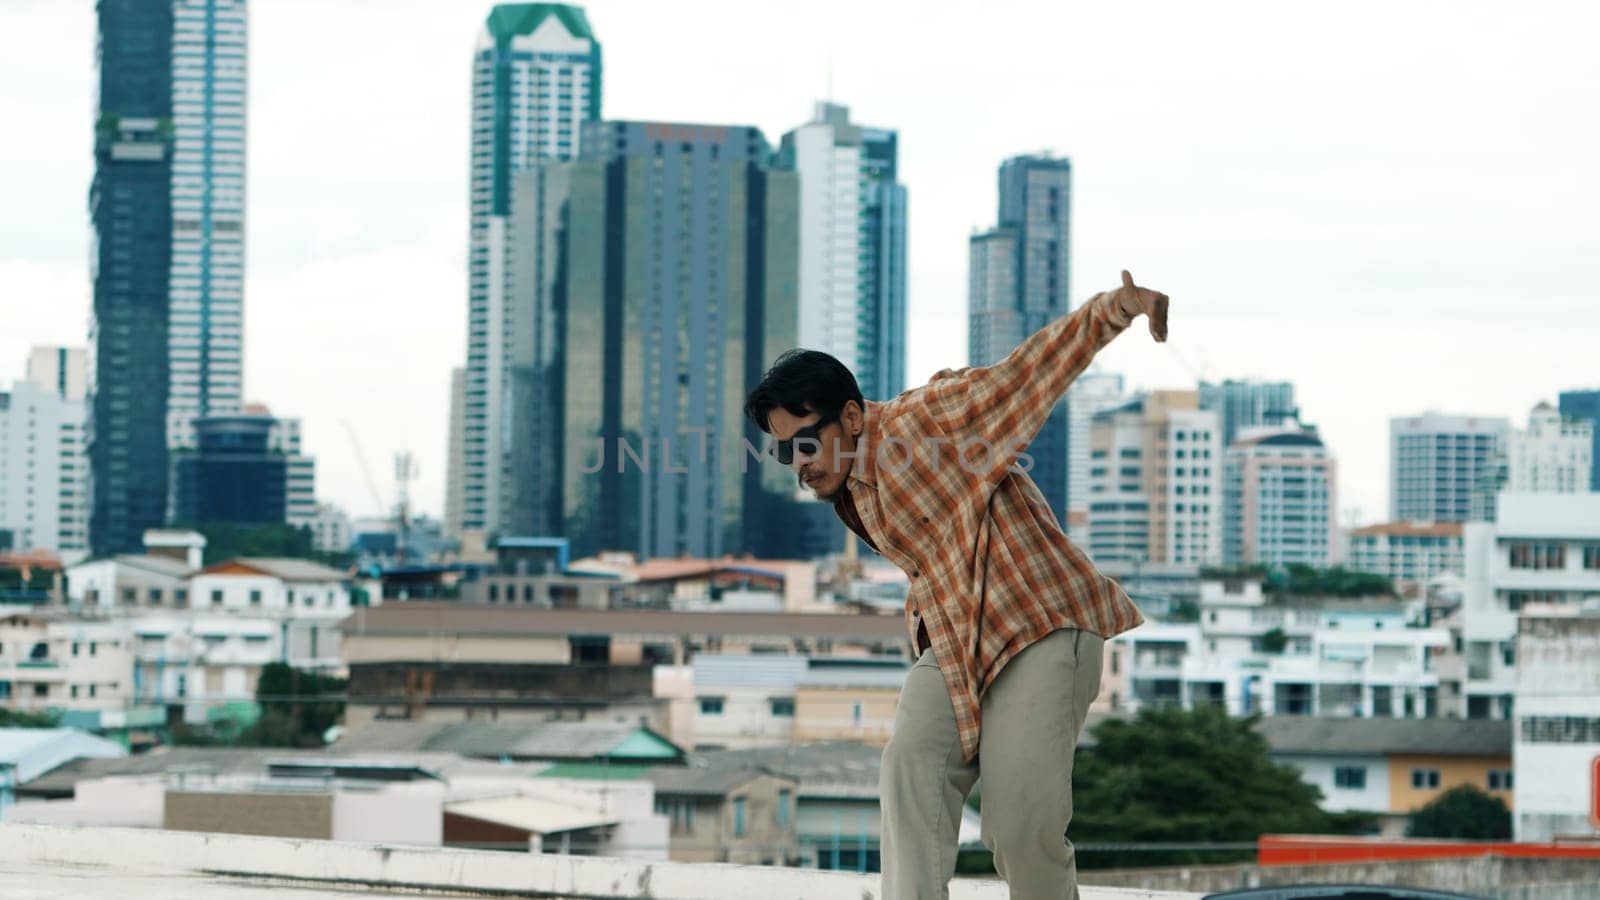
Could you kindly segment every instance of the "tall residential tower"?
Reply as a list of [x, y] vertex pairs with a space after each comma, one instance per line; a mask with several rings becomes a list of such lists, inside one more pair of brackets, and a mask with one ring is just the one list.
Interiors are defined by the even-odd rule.
[[898, 142], [897, 132], [850, 123], [848, 107], [825, 102], [818, 104], [812, 121], [783, 135], [779, 165], [796, 170], [800, 177], [800, 301], [799, 346], [832, 354], [853, 371], [867, 400], [887, 400], [905, 390], [907, 191], [897, 180]]
[[[515, 486], [510, 472], [517, 449], [512, 432], [512, 361], [516, 340], [525, 339], [539, 323], [525, 319], [530, 306], [513, 297], [513, 269], [510, 258], [512, 206], [516, 174], [543, 163], [577, 158], [583, 124], [599, 118], [601, 91], [601, 48], [582, 9], [572, 5], [535, 3], [497, 5], [490, 13], [473, 54], [470, 179], [468, 344], [464, 379], [460, 396], [463, 435], [453, 439], [446, 509], [455, 514], [445, 525], [455, 535], [465, 531], [498, 532], [512, 524], [505, 520]], [[538, 268], [552, 263], [541, 258], [532, 264]]]

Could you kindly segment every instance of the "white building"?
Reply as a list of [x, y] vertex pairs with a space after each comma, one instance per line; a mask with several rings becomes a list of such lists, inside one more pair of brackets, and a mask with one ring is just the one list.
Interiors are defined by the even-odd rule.
[[81, 402], [86, 400], [88, 383], [87, 352], [84, 348], [56, 346], [42, 346], [31, 349], [26, 371], [26, 380], [67, 400]]
[[11, 548], [18, 551], [43, 550], [53, 552], [69, 564], [87, 556], [89, 499], [83, 350], [66, 348], [35, 348], [28, 362], [28, 378], [16, 383], [10, 392], [0, 392], [0, 532], [8, 532]]
[[0, 615], [0, 705], [21, 710], [111, 710], [124, 708], [132, 695], [133, 667], [128, 629], [116, 622], [46, 618], [36, 613], [16, 612]]
[[906, 275], [906, 189], [897, 182], [897, 133], [850, 123], [847, 107], [822, 101], [810, 122], [783, 135], [779, 159], [800, 174], [799, 345], [831, 354], [855, 373], [865, 398], [887, 401], [904, 390]]
[[1390, 419], [1390, 520], [1465, 521], [1470, 517], [1474, 492], [1484, 474], [1491, 470], [1511, 426], [1506, 418], [1454, 416], [1430, 412], [1423, 415]]
[[1532, 604], [1550, 604], [1572, 608], [1600, 595], [1600, 493], [1562, 494], [1500, 493], [1496, 523], [1468, 522], [1464, 530], [1466, 573], [1460, 617], [1465, 667], [1463, 693], [1466, 706], [1460, 713], [1471, 718], [1512, 718], [1517, 684], [1516, 643], [1519, 611]]
[[304, 560], [240, 558], [199, 571], [189, 579], [189, 609], [212, 614], [220, 613], [272, 622], [278, 627], [282, 661], [299, 668], [342, 673], [344, 666], [340, 651], [339, 623], [349, 615], [351, 604], [345, 573]]
[[1395, 522], [1377, 524], [1356, 529], [1346, 535], [1345, 565], [1352, 570], [1382, 575], [1396, 581], [1425, 582], [1447, 573], [1459, 576], [1464, 571], [1463, 526], [1458, 522]]
[[1233, 445], [1227, 449], [1224, 470], [1223, 498], [1225, 506], [1222, 557], [1223, 565], [1265, 564], [1273, 567], [1296, 563], [1330, 567], [1337, 559], [1336, 523], [1337, 497], [1336, 464], [1314, 429], [1262, 426], [1241, 428]]
[[187, 722], [198, 724], [207, 722], [210, 710], [232, 704], [252, 702], [261, 667], [283, 660], [281, 625], [265, 619], [175, 613], [143, 615], [126, 621], [134, 641], [133, 702], [142, 705], [182, 705]]
[[446, 508], [461, 514], [445, 524], [452, 536], [464, 530], [498, 531], [511, 489], [504, 476], [508, 469], [512, 335], [533, 326], [516, 320], [519, 306], [513, 292], [510, 225], [514, 174], [545, 160], [570, 160], [579, 156], [581, 124], [599, 119], [601, 88], [601, 50], [581, 7], [553, 4], [507, 4], [492, 8], [472, 54], [468, 338], [462, 408], [463, 433], [460, 464], [452, 458], [448, 471], [461, 477], [450, 485]]
[[352, 545], [353, 535], [351, 518], [343, 509], [333, 504], [325, 503], [316, 505], [314, 515], [308, 524], [313, 533], [313, 544], [318, 551], [330, 553], [340, 553], [349, 551]]
[[1070, 540], [1081, 546], [1088, 545], [1088, 516], [1091, 424], [1095, 415], [1128, 402], [1122, 374], [1102, 371], [1092, 364], [1090, 369], [1080, 374], [1068, 390], [1068, 521], [1064, 523]]
[[1580, 493], [1588, 491], [1593, 449], [1593, 424], [1587, 421], [1564, 419], [1556, 409], [1547, 403], [1541, 403], [1531, 411], [1527, 429], [1514, 432], [1509, 436], [1507, 448], [1508, 479], [1506, 490], [1518, 493]]
[[1095, 560], [1184, 564], [1214, 564], [1220, 561], [1222, 548], [1222, 452], [1217, 412], [1196, 409], [1197, 395], [1192, 391], [1161, 391], [1093, 416], [1090, 444], [1089, 495], [1089, 553]]
[[1105, 681], [1113, 697], [1098, 706], [1102, 709], [1160, 704], [1220, 703], [1233, 714], [1301, 715], [1423, 718], [1438, 715], [1439, 675], [1432, 660], [1451, 646], [1451, 636], [1445, 629], [1408, 627], [1409, 611], [1394, 604], [1302, 598], [1273, 602], [1254, 579], [1203, 581], [1198, 624], [1149, 622], [1111, 641]]
[[171, 185], [172, 250], [170, 266], [168, 344], [170, 371], [167, 423], [169, 447], [195, 447], [194, 419], [237, 412], [242, 405], [247, 73], [247, 0], [175, 0], [172, 6], [172, 125], [174, 132]]
[[1517, 641], [1515, 756], [1514, 838], [1518, 841], [1552, 841], [1565, 838], [1600, 838], [1600, 826], [1591, 817], [1591, 799], [1600, 788], [1600, 773], [1600, 675], [1600, 604], [1588, 603], [1580, 607], [1569, 605], [1542, 605], [1523, 609]]

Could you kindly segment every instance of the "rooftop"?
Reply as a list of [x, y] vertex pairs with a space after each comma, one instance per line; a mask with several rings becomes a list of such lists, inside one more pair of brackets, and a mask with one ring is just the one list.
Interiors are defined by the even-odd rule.
[[[757, 897], [767, 900], [873, 900], [878, 897], [879, 877], [808, 869], [667, 862], [450, 849], [119, 828], [81, 828], [0, 824], [0, 878], [8, 885], [26, 885], [26, 896], [83, 900], [139, 900], [143, 898], [204, 897], [208, 900], [329, 900], [341, 897], [500, 896], [621, 900], [716, 900]], [[1199, 894], [1085, 886], [1082, 900], [1198, 900]], [[1008, 895], [1004, 884], [994, 879], [958, 878], [951, 883], [950, 900], [1000, 900]]]
[[1256, 727], [1277, 754], [1334, 755], [1346, 754], [1510, 757], [1512, 753], [1512, 721], [1437, 719], [1341, 718], [1298, 716], [1274, 716], [1261, 719]]
[[870, 642], [901, 641], [908, 639], [902, 617], [842, 614], [675, 612], [648, 610], [597, 610], [517, 608], [434, 602], [406, 602], [359, 608], [339, 626], [348, 635], [373, 634], [490, 634], [500, 637], [535, 636], [566, 636], [577, 634], [758, 636], [811, 637]]

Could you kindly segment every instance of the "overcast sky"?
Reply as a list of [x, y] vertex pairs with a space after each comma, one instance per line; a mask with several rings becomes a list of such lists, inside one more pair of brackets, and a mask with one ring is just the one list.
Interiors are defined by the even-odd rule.
[[[1116, 284], [1119, 267], [1173, 296], [1170, 344], [1158, 347], [1137, 327], [1101, 355], [1136, 388], [1191, 387], [1197, 377], [1272, 377], [1295, 381], [1306, 420], [1318, 425], [1339, 461], [1341, 519], [1380, 520], [1387, 512], [1387, 418], [1429, 410], [1512, 417], [1568, 388], [1600, 385], [1600, 5], [1584, 2], [1337, 3], [811, 2], [597, 0], [586, 8], [604, 48], [604, 117], [758, 125], [775, 144], [829, 89], [862, 123], [900, 130], [902, 178], [910, 190], [909, 384], [965, 359], [967, 236], [994, 223], [996, 167], [1008, 155], [1052, 149], [1074, 161], [1072, 292], [1076, 300]], [[392, 454], [409, 449], [421, 465], [415, 504], [437, 515], [443, 507], [449, 369], [465, 360], [469, 67], [473, 42], [490, 5], [450, 0], [253, 0], [250, 23], [246, 396], [303, 421], [322, 496], [359, 515], [378, 512], [343, 423], [356, 430], [386, 504], [392, 501]], [[86, 344], [89, 311], [87, 190], [92, 176], [95, 18], [91, 0], [0, 0], [0, 386], [21, 373], [32, 344]]]

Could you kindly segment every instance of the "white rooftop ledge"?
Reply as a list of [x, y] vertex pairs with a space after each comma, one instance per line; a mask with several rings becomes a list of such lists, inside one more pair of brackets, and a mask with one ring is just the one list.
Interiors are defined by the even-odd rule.
[[[104, 897], [192, 896], [180, 889], [164, 893], [151, 889], [151, 879], [163, 875], [208, 878], [205, 897], [261, 896], [264, 891], [281, 889], [285, 898], [317, 897], [317, 891], [391, 890], [489, 894], [502, 896], [579, 897], [589, 900], [747, 900], [753, 896], [768, 900], [877, 899], [879, 877], [805, 869], [641, 861], [588, 857], [575, 857], [152, 830], [0, 824], [0, 875], [45, 889], [52, 871], [77, 869], [69, 874], [83, 887], [104, 888]], [[1084, 886], [1083, 900], [1194, 900], [1199, 894]], [[1008, 895], [1002, 882], [959, 878], [951, 884], [950, 900], [1004, 900]], [[83, 879], [85, 868], [95, 872], [94, 878]]]

